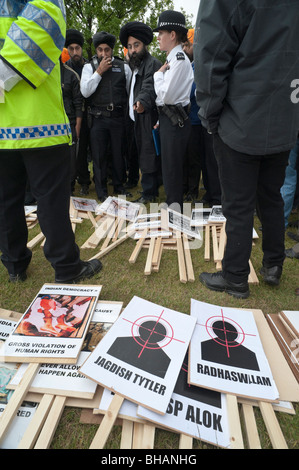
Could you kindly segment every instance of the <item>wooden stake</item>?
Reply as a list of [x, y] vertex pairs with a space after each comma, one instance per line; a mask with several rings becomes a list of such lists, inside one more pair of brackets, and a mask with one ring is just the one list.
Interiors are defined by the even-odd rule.
[[242, 413], [244, 421], [246, 434], [248, 442], [249, 448], [252, 449], [261, 449], [261, 445], [258, 432], [255, 418], [254, 413], [253, 405], [245, 404], [246, 403], [242, 404]]
[[190, 436], [184, 434], [180, 434], [179, 447], [179, 449], [192, 449], [193, 447], [193, 438]]
[[53, 404], [38, 439], [33, 449], [48, 449], [50, 445], [54, 435], [65, 406], [66, 397], [60, 396], [56, 396]]
[[227, 403], [228, 415], [230, 430], [230, 437], [231, 447], [234, 449], [243, 449], [244, 447], [239, 414], [238, 407], [237, 397], [228, 393], [226, 396]]
[[136, 261], [139, 254], [141, 250], [147, 234], [147, 227], [142, 233], [141, 238], [138, 240], [134, 249], [129, 260], [129, 263], [134, 264]]
[[153, 236], [150, 240], [150, 246], [148, 252], [145, 268], [144, 273], [146, 275], [150, 275], [152, 271], [152, 260], [155, 246], [156, 238], [154, 237]]
[[33, 448], [37, 438], [44, 423], [54, 400], [54, 395], [48, 394], [44, 394], [42, 399], [39, 404], [37, 409], [18, 446], [18, 449], [31, 449]]
[[185, 258], [186, 263], [187, 275], [188, 281], [193, 282], [195, 281], [195, 279], [192, 261], [189, 243], [188, 236], [185, 234], [183, 234], [183, 243]]
[[210, 259], [210, 226], [208, 223], [205, 227], [205, 244], [204, 259], [205, 261], [209, 261]]
[[120, 449], [132, 449], [132, 445], [134, 422], [129, 420], [125, 419], [123, 421], [122, 428], [122, 432], [120, 445]]
[[180, 231], [176, 231], [177, 248], [178, 260], [179, 268], [180, 280], [182, 283], [186, 283], [188, 279], [187, 278], [187, 274], [184, 254], [182, 240]]
[[103, 449], [111, 431], [120, 409], [123, 403], [124, 398], [116, 394], [113, 398], [111, 403], [93, 440], [91, 444], [90, 449]]
[[288, 447], [280, 427], [274, 412], [272, 404], [270, 403], [259, 401], [259, 405], [267, 430], [270, 437], [271, 442], [274, 449], [288, 449]]

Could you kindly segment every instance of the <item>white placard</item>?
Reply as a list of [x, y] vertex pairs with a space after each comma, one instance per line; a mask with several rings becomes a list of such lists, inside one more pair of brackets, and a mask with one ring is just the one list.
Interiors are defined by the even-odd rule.
[[112, 216], [132, 222], [134, 221], [139, 213], [140, 209], [140, 205], [127, 201], [121, 198], [109, 196], [102, 204], [97, 206], [96, 211], [95, 210], [96, 215], [100, 214], [105, 213]]
[[80, 211], [87, 212], [95, 212], [96, 209], [98, 205], [97, 201], [94, 199], [83, 198], [77, 197], [71, 197], [72, 202], [75, 209]]
[[14, 329], [1, 347], [0, 354], [0, 359], [6, 362], [39, 362], [64, 363], [69, 362], [76, 363], [95, 307], [97, 303], [102, 286], [74, 285], [45, 284], [41, 289]]
[[123, 302], [103, 301], [98, 301], [93, 314], [92, 319], [93, 322], [112, 323], [114, 323], [120, 314], [121, 311], [123, 306]]
[[9, 336], [10, 332], [11, 333], [15, 327], [17, 323], [17, 322], [13, 320], [8, 317], [9, 318], [0, 318], [0, 341], [6, 341], [6, 340]]
[[202, 241], [202, 238], [198, 227], [191, 226], [191, 218], [184, 215], [176, 211], [167, 208], [167, 223], [169, 228], [176, 230], [189, 236], [190, 237], [195, 238]]
[[191, 299], [191, 314], [197, 321], [195, 330], [190, 343], [189, 358], [189, 383], [231, 394], [273, 402], [279, 399], [279, 394], [266, 356], [261, 341], [254, 317], [252, 312], [217, 306]]
[[196, 227], [206, 225], [209, 223], [209, 219], [211, 212], [212, 208], [193, 208], [192, 211], [191, 216], [191, 220], [190, 225]]
[[209, 217], [209, 222], [214, 222], [212, 223], [218, 222], [216, 223], [221, 223], [226, 221], [226, 219], [223, 214], [221, 205], [213, 205], [212, 208], [211, 213]]
[[175, 431], [218, 446], [226, 448], [230, 448], [230, 435], [226, 396], [216, 391], [205, 389], [195, 386], [189, 385], [187, 382], [188, 366], [187, 357], [183, 364], [172, 396], [168, 406], [166, 414], [162, 416], [143, 407], [139, 406], [137, 412], [138, 416]]
[[[41, 364], [36, 375], [33, 380], [30, 387], [30, 392], [43, 393], [49, 393], [57, 395], [87, 399], [93, 398], [97, 385], [95, 382], [88, 379], [79, 372], [81, 366], [90, 354], [89, 352], [81, 352], [77, 364]], [[28, 364], [22, 364], [17, 371], [9, 383], [9, 387], [13, 389], [17, 387], [25, 373], [28, 366]]]
[[[1, 449], [16, 449], [21, 441], [26, 430], [37, 409], [38, 405], [37, 403], [30, 403], [26, 402], [21, 406], [20, 406], [14, 419], [9, 427], [7, 432], [4, 437], [1, 441], [0, 446]], [[4, 411], [6, 405], [0, 405], [0, 418], [3, 411]]]
[[159, 413], [165, 413], [193, 332], [196, 320], [190, 316], [158, 305], [135, 296], [80, 369], [83, 374], [112, 391]]

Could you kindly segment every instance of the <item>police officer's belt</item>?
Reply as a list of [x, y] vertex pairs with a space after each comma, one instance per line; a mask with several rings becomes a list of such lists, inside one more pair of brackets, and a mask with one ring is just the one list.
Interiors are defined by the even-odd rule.
[[159, 114], [165, 114], [170, 120], [173, 126], [178, 125], [180, 126], [178, 127], [184, 127], [184, 122], [188, 119], [189, 115], [190, 106], [188, 105], [184, 107], [180, 104], [176, 104], [178, 105], [167, 105], [159, 106], [158, 109]]
[[88, 107], [88, 113], [95, 117], [101, 117], [99, 116], [108, 117], [121, 117], [124, 115], [124, 111], [122, 106], [114, 106], [113, 104], [109, 104], [111, 105], [100, 107], [99, 106], [93, 107]]

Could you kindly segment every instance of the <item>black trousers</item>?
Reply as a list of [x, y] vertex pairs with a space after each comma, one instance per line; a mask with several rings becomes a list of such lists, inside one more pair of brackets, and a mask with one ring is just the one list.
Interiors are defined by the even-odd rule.
[[178, 211], [183, 211], [183, 173], [184, 161], [191, 130], [191, 124], [189, 119], [185, 121], [184, 127], [174, 126], [171, 123], [168, 117], [161, 113], [159, 116], [161, 151], [162, 175], [164, 187], [166, 195], [166, 202], [168, 206]]
[[28, 174], [31, 191], [37, 202], [37, 211], [39, 223], [46, 240], [44, 247], [44, 254], [55, 270], [56, 277], [66, 280], [80, 272], [82, 265], [80, 258], [79, 249], [76, 244], [69, 217], [70, 189], [70, 150], [68, 145], [47, 148], [20, 150], [0, 150], [0, 249], [2, 253], [1, 259], [10, 274], [19, 274], [26, 270], [33, 254], [27, 247], [28, 234], [24, 211], [24, 198]]
[[122, 194], [123, 189], [126, 178], [124, 151], [124, 140], [125, 122], [123, 118], [119, 117], [94, 117], [92, 127], [90, 131], [90, 143], [93, 162], [94, 177], [96, 192], [99, 199], [107, 196], [108, 149], [110, 149], [111, 160], [112, 180], [114, 188], [114, 192], [118, 194]]
[[87, 122], [87, 116], [84, 114], [83, 116], [80, 133], [79, 146], [78, 152], [76, 160], [76, 177], [77, 175], [79, 185], [89, 185], [91, 184], [89, 168], [88, 167], [88, 160], [89, 138], [90, 131]]
[[282, 266], [285, 257], [284, 248], [285, 231], [284, 226], [284, 204], [281, 196], [280, 189], [284, 181], [289, 152], [270, 155], [249, 155], [238, 152], [227, 146], [216, 133], [214, 137], [214, 146], [215, 154], [218, 164], [222, 195], [222, 206], [224, 215], [227, 219], [226, 226], [227, 242], [222, 265], [224, 278], [232, 282], [246, 282], [250, 271], [249, 260], [251, 252], [254, 211], [256, 206], [262, 225], [262, 231], [263, 267]]
[[196, 198], [198, 197], [199, 185], [201, 173], [202, 148], [201, 135], [201, 125], [191, 125], [191, 132], [184, 161], [184, 193], [189, 194]]

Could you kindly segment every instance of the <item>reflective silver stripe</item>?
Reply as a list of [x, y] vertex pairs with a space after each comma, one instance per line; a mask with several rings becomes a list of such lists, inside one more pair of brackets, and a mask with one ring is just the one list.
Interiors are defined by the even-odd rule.
[[52, 125], [35, 126], [27, 127], [0, 128], [0, 141], [9, 141], [26, 140], [44, 138], [62, 136], [66, 136], [71, 134], [71, 129], [69, 124], [56, 124]]
[[55, 63], [51, 61], [38, 45], [34, 41], [15, 23], [13, 23], [10, 28], [7, 34], [9, 38], [28, 55], [43, 71], [49, 75], [55, 66]]
[[64, 46], [65, 40], [60, 30], [59, 26], [49, 14], [42, 10], [29, 3], [28, 3], [22, 12], [20, 16], [26, 19], [33, 21], [46, 31], [52, 38], [55, 44], [58, 49], [62, 50]]

